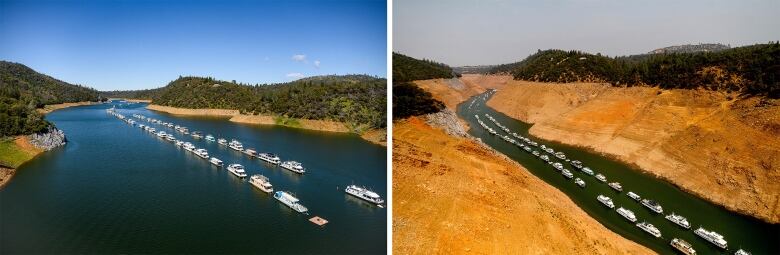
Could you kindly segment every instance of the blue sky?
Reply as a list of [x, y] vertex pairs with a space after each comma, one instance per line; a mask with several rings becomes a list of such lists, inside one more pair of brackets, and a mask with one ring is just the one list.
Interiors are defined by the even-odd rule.
[[540, 49], [582, 50], [593, 53], [599, 52], [610, 56], [646, 53], [654, 49], [675, 45], [705, 43], [722, 43], [737, 46], [780, 40], [780, 0], [656, 0], [650, 1], [616, 0], [393, 0], [393, 50], [415, 57], [432, 59], [455, 66], [510, 63], [521, 60]]
[[267, 1], [15, 1], [0, 0], [0, 59], [24, 64], [40, 72], [71, 83], [86, 85], [101, 90], [154, 88], [162, 86], [182, 75], [211, 76], [218, 79], [250, 83], [267, 83], [288, 81], [304, 76], [331, 74], [366, 74], [386, 77], [387, 18], [385, 1], [293, 1], [287, 0]]

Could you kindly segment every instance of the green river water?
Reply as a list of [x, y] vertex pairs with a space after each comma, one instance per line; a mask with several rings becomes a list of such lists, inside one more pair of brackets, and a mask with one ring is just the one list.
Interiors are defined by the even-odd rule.
[[[476, 96], [458, 105], [457, 114], [472, 127], [468, 132], [488, 145], [523, 165], [529, 171], [566, 194], [583, 210], [611, 230], [631, 240], [663, 254], [674, 254], [678, 252], [669, 244], [673, 238], [680, 238], [693, 245], [698, 254], [732, 254], [740, 248], [755, 254], [780, 254], [780, 225], [766, 223], [754, 218], [731, 212], [722, 207], [706, 201], [685, 192], [665, 181], [639, 171], [625, 164], [583, 149], [537, 138], [529, 135], [528, 130], [532, 125], [513, 119], [488, 107], [485, 103], [493, 93], [490, 91]], [[568, 159], [579, 160], [596, 172], [604, 174], [609, 182], [619, 181], [623, 185], [623, 193], [614, 190], [594, 177], [579, 171], [567, 163], [554, 157], [555, 161], [564, 163], [564, 167], [586, 182], [586, 187], [582, 188], [537, 157], [500, 138], [489, 133], [479, 125], [474, 115], [478, 114], [484, 122], [502, 135], [507, 134], [485, 117], [485, 113], [491, 115], [500, 123], [519, 135], [531, 139], [554, 149], [565, 153]], [[662, 238], [656, 238], [645, 232], [620, 215], [613, 209], [608, 208], [595, 199], [600, 194], [611, 197], [616, 208], [623, 207], [634, 212], [639, 222], [646, 221], [656, 226], [662, 234]], [[723, 235], [728, 244], [728, 250], [723, 250], [694, 234], [693, 230], [700, 226]], [[663, 207], [663, 214], [657, 214], [626, 195], [630, 190], [645, 198], [649, 198], [659, 202]], [[673, 212], [686, 217], [691, 225], [691, 230], [686, 230], [663, 217]], [[541, 152], [541, 148], [533, 149]]]

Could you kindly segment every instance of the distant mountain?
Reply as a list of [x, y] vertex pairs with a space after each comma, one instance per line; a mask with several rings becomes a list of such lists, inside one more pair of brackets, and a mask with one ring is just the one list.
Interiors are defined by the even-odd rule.
[[647, 54], [657, 54], [680, 53], [685, 53], [708, 52], [716, 52], [724, 50], [730, 49], [731, 47], [727, 45], [716, 43], [710, 43], [706, 44], [695, 44], [697, 45], [690, 44], [674, 46], [664, 47], [665, 48], [655, 49]]
[[355, 129], [381, 128], [386, 126], [386, 79], [363, 75], [329, 75], [309, 77], [286, 83], [249, 85], [228, 81], [217, 80], [210, 77], [180, 77], [161, 88], [137, 91], [121, 91], [101, 92], [106, 96], [144, 99], [151, 99], [153, 104], [185, 108], [205, 108], [236, 109], [248, 114], [268, 114], [296, 118], [339, 121], [349, 124]]
[[514, 79], [548, 82], [606, 82], [615, 85], [635, 85], [644, 84], [666, 88], [680, 88], [687, 89], [704, 88], [712, 90], [734, 91], [749, 95], [761, 95], [780, 99], [780, 42], [775, 42], [713, 51], [707, 51], [691, 53], [657, 54], [648, 54], [614, 58], [577, 51], [547, 50], [538, 52], [519, 62], [497, 66], [489, 73], [508, 72], [514, 75]]
[[421, 80], [441, 78], [446, 78], [459, 77], [460, 75], [447, 65], [429, 60], [421, 60], [393, 52], [393, 82], [405, 82], [417, 80]]
[[37, 72], [22, 64], [4, 61], [0, 61], [0, 137], [35, 133], [44, 131], [50, 125], [36, 109], [48, 104], [87, 101], [96, 101], [100, 99], [97, 90], [86, 87], [67, 83]]

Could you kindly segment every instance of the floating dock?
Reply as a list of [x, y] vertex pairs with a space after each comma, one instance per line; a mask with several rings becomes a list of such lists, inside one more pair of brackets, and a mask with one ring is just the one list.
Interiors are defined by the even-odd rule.
[[325, 219], [318, 216], [316, 216], [311, 218], [310, 217], [309, 221], [320, 226], [322, 226], [328, 223], [329, 222]]

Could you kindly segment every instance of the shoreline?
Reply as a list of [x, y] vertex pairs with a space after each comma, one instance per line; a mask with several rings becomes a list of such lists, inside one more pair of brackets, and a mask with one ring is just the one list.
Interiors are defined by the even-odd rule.
[[[11, 144], [10, 140], [0, 141], [0, 150], [4, 153], [3, 157], [7, 157], [14, 162], [2, 162], [4, 158], [0, 158], [0, 189], [2, 189], [13, 177], [20, 166], [36, 157], [45, 151], [36, 147], [29, 142], [29, 135], [19, 135], [13, 137], [13, 144]], [[42, 108], [35, 109], [38, 112], [45, 115], [54, 111], [76, 106], [98, 104], [98, 102], [84, 101], [83, 102], [65, 103], [60, 104], [46, 105]], [[1, 138], [5, 140], [9, 138]]]
[[[393, 183], [393, 237], [399, 245], [393, 245], [393, 251], [403, 253], [413, 253], [421, 247], [446, 253], [457, 253], [477, 251], [520, 253], [570, 253], [607, 254], [616, 253], [653, 254], [653, 250], [615, 233], [587, 214], [562, 192], [533, 175], [521, 165], [470, 136], [460, 137], [446, 130], [461, 124], [451, 121], [461, 121], [459, 117], [447, 118], [450, 122], [443, 127], [425, 122], [423, 117], [412, 117], [394, 122]], [[529, 242], [511, 242], [517, 238], [533, 240]]]
[[[457, 131], [446, 131], [461, 126], [465, 130], [470, 128], [468, 123], [452, 112], [454, 118], [441, 118], [445, 123], [423, 121], [415, 117], [395, 122], [393, 131], [394, 149], [392, 156], [393, 168], [393, 238], [403, 245], [393, 245], [393, 252], [412, 253], [421, 246], [451, 253], [492, 250], [499, 253], [511, 250], [515, 252], [572, 253], [596, 254], [601, 253], [654, 253], [654, 251], [608, 229], [581, 209], [567, 196], [531, 173], [521, 165], [469, 135], [460, 138]], [[460, 80], [464, 87], [455, 87], [441, 80], [414, 81], [418, 86], [432, 93], [435, 98], [444, 102], [448, 109], [488, 89], [499, 89], [504, 87], [508, 78], [504, 76], [484, 78], [478, 75], [464, 75]], [[555, 242], [559, 245], [510, 245], [517, 236], [540, 240], [531, 244]], [[418, 205], [413, 202], [421, 200], [419, 196], [430, 196], [429, 202], [437, 205]], [[598, 230], [586, 235], [583, 228], [577, 228], [584, 223], [587, 229]], [[476, 187], [465, 192], [462, 187]], [[486, 187], [495, 187], [492, 192], [487, 192]], [[478, 217], [480, 211], [490, 216]], [[440, 236], [434, 239], [422, 238], [426, 236]], [[571, 240], [590, 240], [587, 242], [571, 242]], [[502, 242], [507, 235], [513, 238]], [[467, 206], [481, 203], [483, 206]], [[500, 211], [508, 211], [512, 213], [496, 213]]]
[[367, 130], [359, 134], [351, 131], [345, 123], [335, 121], [319, 120], [299, 119], [268, 115], [257, 115], [241, 114], [239, 110], [223, 109], [210, 109], [206, 108], [196, 109], [191, 109], [150, 104], [145, 107], [150, 110], [168, 113], [170, 114], [188, 116], [203, 116], [222, 117], [229, 118], [229, 121], [237, 123], [261, 125], [275, 125], [309, 130], [342, 133], [354, 133], [358, 135], [363, 139], [372, 143], [386, 147], [387, 138], [386, 129], [377, 129]]
[[58, 104], [46, 105], [42, 108], [35, 109], [40, 113], [45, 114], [46, 114], [50, 113], [54, 111], [66, 108], [77, 106], [90, 105], [94, 104], [98, 104], [98, 102], [86, 101], [81, 101], [83, 102], [66, 103]]
[[[751, 127], [734, 124], [734, 120], [740, 121], [740, 108], [732, 108], [731, 104], [744, 104], [738, 101], [727, 103], [724, 96], [714, 92], [690, 90], [666, 90], [658, 92], [653, 88], [640, 87], [618, 88], [596, 84], [581, 83], [559, 86], [555, 84], [515, 81], [515, 85], [497, 93], [486, 105], [516, 120], [533, 125], [528, 132], [539, 138], [575, 147], [625, 164], [639, 172], [659, 179], [688, 193], [729, 211], [771, 224], [778, 223], [777, 199], [760, 195], [775, 192], [770, 180], [771, 170], [766, 172], [746, 158], [745, 154], [767, 153], [742, 146], [743, 142], [752, 143], [763, 140], [766, 148], [777, 146], [777, 140], [760, 138], [768, 135]], [[712, 160], [691, 162], [677, 158], [698, 159], [695, 155], [703, 153], [709, 155], [721, 155]], [[745, 136], [735, 137], [720, 131], [723, 126], [728, 126]], [[678, 177], [691, 174], [702, 175], [706, 178], [692, 180]], [[664, 129], [653, 128], [659, 120], [663, 120]], [[690, 152], [671, 149], [679, 147], [694, 148]], [[692, 95], [706, 98], [690, 102]], [[725, 146], [730, 150], [723, 152], [717, 146]], [[570, 102], [567, 106], [558, 98], [562, 98]], [[672, 114], [675, 118], [657, 118]], [[715, 162], [721, 167], [707, 167]], [[710, 141], [719, 145], [707, 145]]]
[[[29, 138], [25, 135], [13, 137], [13, 141], [8, 140], [4, 141], [0, 141], [0, 151], [3, 151], [4, 155], [0, 158], [3, 162], [0, 162], [0, 189], [2, 189], [13, 177], [20, 166], [36, 157], [45, 151], [44, 150], [36, 148], [29, 142]], [[5, 162], [6, 161], [12, 161], [10, 162]]]

